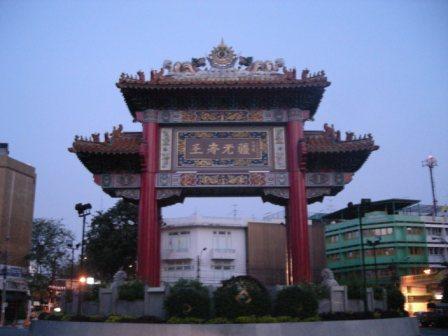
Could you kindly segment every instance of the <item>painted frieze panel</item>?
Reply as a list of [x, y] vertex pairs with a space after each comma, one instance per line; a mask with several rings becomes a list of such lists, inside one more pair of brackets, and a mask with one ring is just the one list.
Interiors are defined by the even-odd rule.
[[336, 186], [343, 186], [351, 181], [353, 173], [326, 172], [317, 172], [313, 173], [306, 173], [306, 185], [310, 187], [315, 187]]
[[272, 168], [271, 147], [271, 130], [266, 128], [249, 128], [245, 129], [201, 129], [195, 130], [175, 129], [175, 161], [174, 170], [188, 170], [195, 169], [208, 170], [212, 169], [214, 170], [223, 168], [237, 170], [259, 169], [266, 170]]
[[284, 127], [276, 127], [274, 129], [273, 127], [273, 132], [274, 160], [274, 165], [275, 169], [279, 170], [283, 170], [286, 169], [286, 154], [285, 135], [285, 131]]
[[140, 174], [101, 174], [100, 177], [100, 183], [101, 187], [106, 189], [111, 188], [127, 188], [125, 189], [134, 188], [140, 188]]
[[275, 122], [273, 123], [283, 122], [287, 122], [288, 115], [288, 111], [284, 109], [272, 109], [270, 110], [164, 110], [159, 112], [158, 119], [159, 123], [238, 123]]
[[160, 132], [160, 148], [159, 167], [161, 171], [167, 170], [171, 170], [172, 160], [172, 129], [170, 128], [162, 128]]
[[157, 188], [196, 187], [239, 187], [243, 186], [252, 187], [273, 187], [277, 186], [281, 187], [285, 187], [289, 186], [288, 173], [258, 172], [236, 173], [206, 173], [187, 172], [183, 173], [161, 173], [157, 174]]

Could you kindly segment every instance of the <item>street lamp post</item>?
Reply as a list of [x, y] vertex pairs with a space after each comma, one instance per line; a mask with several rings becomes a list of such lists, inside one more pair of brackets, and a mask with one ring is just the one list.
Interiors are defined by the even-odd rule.
[[[90, 203], [83, 204], [78, 202], [75, 206], [75, 210], [78, 212], [78, 216], [82, 218], [83, 218], [82, 236], [81, 243], [81, 250], [80, 271], [84, 273], [83, 261], [84, 263], [84, 237], [85, 233], [86, 217], [90, 214], [90, 210], [92, 207]], [[84, 284], [79, 281], [78, 292], [78, 296], [77, 315], [81, 315], [81, 309], [83, 298], [82, 299], [83, 291], [83, 286]]]
[[375, 285], [379, 284], [378, 283], [377, 266], [376, 250], [376, 246], [380, 244], [381, 240], [381, 237], [376, 238], [378, 239], [372, 240], [367, 240], [367, 244], [372, 247], [374, 256], [374, 263], [375, 281]]
[[71, 290], [73, 290], [73, 286], [74, 270], [74, 256], [75, 250], [76, 250], [80, 247], [80, 243], [75, 244], [71, 243], [68, 243], [67, 246], [71, 251], [71, 280], [70, 282], [71, 286]]
[[200, 252], [200, 253], [197, 257], [197, 280], [200, 281], [200, 264], [202, 253], [207, 250], [207, 247], [204, 247]]
[[[364, 239], [362, 225], [362, 218], [364, 215], [366, 209], [370, 206], [371, 200], [369, 199], [361, 199], [361, 203], [357, 206], [357, 214], [359, 223], [360, 237], [360, 241], [362, 269], [363, 285], [363, 295], [364, 311], [366, 312], [368, 311], [367, 300], [367, 293], [366, 295], [367, 290], [366, 275], [365, 262], [365, 258]], [[347, 204], [348, 209], [352, 209], [355, 207], [352, 202]]]

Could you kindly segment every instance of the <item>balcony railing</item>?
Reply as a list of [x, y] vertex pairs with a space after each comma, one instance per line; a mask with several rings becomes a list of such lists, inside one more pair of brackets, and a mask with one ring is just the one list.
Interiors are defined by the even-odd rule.
[[161, 251], [161, 259], [164, 260], [170, 260], [189, 259], [193, 259], [191, 252], [187, 249], [165, 249]]
[[231, 249], [225, 248], [227, 249], [212, 249], [211, 259], [235, 259], [236, 257], [236, 253], [235, 249]]

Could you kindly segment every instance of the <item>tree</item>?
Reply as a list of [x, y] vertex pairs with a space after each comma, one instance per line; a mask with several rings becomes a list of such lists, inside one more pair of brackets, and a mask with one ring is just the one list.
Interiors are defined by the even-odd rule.
[[137, 236], [137, 225], [138, 207], [131, 203], [122, 200], [117, 202], [114, 206], [105, 212], [99, 212], [93, 217], [90, 229], [87, 233], [86, 238], [86, 255], [87, 259], [86, 266], [89, 273], [100, 279], [109, 280], [121, 268], [132, 274], [134, 273], [136, 256]]
[[32, 238], [32, 246], [28, 259], [36, 265], [36, 273], [39, 274], [54, 278], [61, 269], [68, 264], [70, 256], [67, 244], [73, 241], [74, 237], [73, 232], [67, 229], [60, 220], [38, 218], [33, 221]]
[[39, 218], [33, 220], [32, 237], [32, 244], [28, 259], [34, 264], [36, 271], [32, 274], [29, 285], [33, 297], [43, 299], [47, 297], [48, 293], [48, 287], [53, 280], [64, 270], [69, 262], [70, 255], [67, 247], [67, 243], [72, 242], [74, 238], [73, 233], [65, 227], [61, 221], [52, 219]]

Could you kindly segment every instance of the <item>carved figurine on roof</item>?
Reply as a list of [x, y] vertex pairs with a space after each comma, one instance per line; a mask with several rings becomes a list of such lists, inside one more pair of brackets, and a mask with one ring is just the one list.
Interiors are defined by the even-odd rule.
[[[165, 60], [162, 69], [168, 71], [165, 75], [169, 76], [190, 75], [196, 74], [201, 72], [205, 74], [216, 73], [221, 71], [236, 72], [240, 74], [245, 73], [252, 73], [252, 74], [260, 72], [267, 73], [277, 73], [281, 69], [285, 74], [287, 71], [283, 59], [279, 58], [274, 61], [253, 61], [252, 57], [237, 56], [232, 47], [227, 46], [222, 39], [222, 41], [218, 46], [214, 47], [207, 57], [197, 58], [192, 58], [190, 62], [176, 62], [174, 63], [170, 60]], [[200, 69], [206, 66], [207, 60], [211, 68]], [[234, 68], [238, 60], [239, 68]]]

